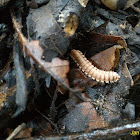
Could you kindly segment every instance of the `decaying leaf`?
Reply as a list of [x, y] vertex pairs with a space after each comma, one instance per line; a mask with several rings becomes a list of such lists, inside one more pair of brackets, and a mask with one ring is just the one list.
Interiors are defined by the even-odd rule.
[[43, 61], [41, 58], [42, 58], [43, 50], [39, 45], [39, 41], [32, 41], [25, 47], [27, 47], [27, 51], [31, 58], [37, 62], [42, 69], [46, 72], [50, 71], [53, 74], [61, 79], [64, 79], [62, 80], [66, 79], [67, 76], [66, 76], [69, 70], [69, 62], [66, 60], [61, 60], [60, 58], [56, 58], [52, 59], [52, 62], [51, 63]]
[[12, 19], [15, 30], [18, 32], [19, 40], [21, 43], [24, 49], [24, 47], [25, 47], [28, 54], [33, 60], [39, 64], [39, 68], [40, 67], [46, 72], [47, 72], [56, 79], [60, 82], [60, 81], [66, 83], [64, 84], [68, 84], [67, 79], [67, 74], [69, 70], [69, 62], [66, 60], [62, 60], [59, 58], [54, 58], [50, 63], [43, 60], [43, 52], [44, 52], [42, 48], [40, 47], [39, 42], [40, 41], [34, 41], [28, 42], [28, 41], [21, 32], [18, 26], [18, 24], [15, 19], [14, 16]]
[[105, 35], [92, 31], [93, 32], [82, 32], [78, 34], [77, 38], [72, 41], [71, 43], [74, 47], [73, 49], [79, 50], [84, 53], [86, 50], [86, 55], [84, 55], [88, 58], [89, 58], [94, 55], [98, 53], [115, 45], [120, 45], [125, 48], [127, 47], [127, 45], [125, 41], [122, 37], [119, 36]]
[[92, 42], [96, 42], [100, 44], [101, 46], [105, 46], [110, 44], [114, 45], [118, 44], [124, 47], [127, 47], [127, 45], [125, 41], [122, 37], [118, 36], [107, 35], [103, 35], [95, 32], [91, 32], [90, 36], [91, 35], [91, 37], [90, 37]]
[[[43, 46], [48, 52], [48, 50], [55, 51], [58, 55], [63, 56], [66, 52], [68, 48], [69, 44], [69, 38], [65, 36], [65, 33], [63, 29], [67, 20], [68, 16], [72, 13], [77, 14], [75, 15], [79, 16], [83, 8], [79, 3], [78, 0], [68, 0], [62, 1], [50, 0], [49, 3], [37, 9], [34, 9], [30, 10], [30, 13], [27, 18], [27, 26], [29, 34], [30, 37], [34, 40], [39, 40], [40, 42], [40, 46]], [[74, 16], [74, 25], [72, 22], [72, 30], [70, 29], [69, 31], [70, 35], [73, 35], [77, 27], [77, 17], [75, 18]]]
[[52, 127], [51, 124], [44, 119], [40, 118], [40, 121], [39, 122], [35, 122], [37, 121], [36, 119], [34, 123], [37, 125], [34, 127], [34, 133], [35, 131], [37, 136], [38, 136], [42, 135], [40, 136], [44, 136], [43, 137], [48, 135], [49, 134], [53, 135], [55, 132]]
[[19, 114], [25, 110], [27, 102], [27, 98], [29, 93], [28, 90], [26, 77], [25, 72], [22, 56], [20, 52], [20, 47], [18, 43], [18, 39], [17, 38], [14, 42], [13, 50], [14, 54], [14, 62], [16, 77], [16, 99], [17, 109], [13, 116], [11, 117], [15, 117]]
[[135, 85], [134, 84], [134, 82], [131, 75], [129, 70], [128, 69], [126, 62], [125, 61], [122, 65], [122, 72], [125, 76], [130, 78], [131, 80], [131, 86]]
[[117, 66], [119, 60], [120, 54], [119, 48], [120, 49], [124, 48], [123, 47], [119, 45], [116, 45], [112, 47], [103, 51], [102, 51], [99, 53], [95, 55], [89, 59], [94, 65], [100, 69], [108, 71], [110, 70], [114, 70]]
[[[110, 93], [107, 97], [106, 95], [106, 100], [103, 105], [102, 110], [102, 114], [105, 120], [110, 123], [110, 124], [110, 125], [116, 125], [120, 123], [121, 121], [121, 114], [120, 109], [124, 104], [124, 102], [122, 98], [118, 94], [114, 94]], [[111, 124], [112, 123], [113, 121], [113, 119], [115, 123], [113, 124]], [[116, 123], [115, 121], [116, 119]]]
[[64, 127], [66, 132], [79, 132], [87, 130], [102, 128], [107, 127], [108, 125], [108, 124], [103, 118], [103, 117], [98, 115], [96, 109], [88, 102], [83, 102], [85, 103], [81, 103], [76, 106], [74, 110], [70, 111], [63, 120], [62, 123], [63, 127]]
[[137, 34], [140, 34], [140, 20], [136, 26], [135, 25], [135, 30]]
[[[14, 121], [12, 120], [18, 120], [11, 127], [19, 124], [19, 122], [26, 120], [26, 127], [33, 127], [21, 132], [18, 137], [12, 137], [16, 139], [23, 139], [27, 138], [32, 139], [37, 139], [36, 137], [41, 136], [45, 139], [88, 139], [113, 138], [117, 135], [120, 135], [131, 132], [126, 130], [129, 125], [131, 130], [136, 129], [140, 126], [140, 123], [136, 123], [124, 125], [125, 120], [135, 120], [135, 104], [129, 103], [131, 101], [123, 99], [128, 95], [133, 81], [132, 76], [136, 80], [134, 77], [140, 72], [139, 61], [139, 36], [139, 27], [138, 20], [133, 22], [133, 17], [130, 23], [126, 17], [130, 14], [135, 14], [133, 10], [121, 11], [112, 11], [105, 7], [100, 2], [104, 0], [91, 0], [89, 4], [87, 0], [31, 0], [29, 6], [36, 9], [28, 9], [24, 2], [22, 6], [15, 6], [21, 3], [21, 1], [16, 1], [13, 4], [13, 8], [20, 22], [23, 21], [25, 27], [24, 33], [28, 34], [28, 39], [22, 34], [21, 28], [18, 24], [16, 19], [12, 17], [14, 27], [18, 33], [21, 47], [28, 57], [24, 58], [25, 66], [32, 74], [30, 83], [27, 83], [28, 87], [33, 88], [26, 100], [28, 99], [27, 110], [15, 119], [11, 119], [11, 116], [17, 108], [15, 98], [16, 87], [14, 86], [14, 90], [10, 91], [10, 95], [6, 86], [0, 85], [6, 88], [1, 90], [0, 103], [0, 115], [1, 121], [0, 125], [0, 130], [2, 130], [2, 135], [6, 138], [9, 133], [5, 134], [5, 130], [1, 129], [3, 126], [8, 128]], [[93, 63], [87, 67], [88, 62], [81, 58], [81, 67], [84, 67], [83, 71], [86, 70], [85, 74], [78, 68], [74, 66], [74, 62], [70, 57], [69, 51], [74, 50], [80, 50], [87, 59]], [[10, 48], [10, 52], [13, 51], [13, 42], [10, 46], [6, 42], [12, 43], [9, 40], [9, 35], [2, 36], [2, 42], [4, 39], [4, 44], [1, 44]], [[9, 70], [2, 72], [2, 75], [14, 73], [15, 78], [15, 64], [20, 65], [15, 62], [13, 68], [13, 63], [8, 65]], [[104, 28], [95, 28], [108, 20], [110, 20], [109, 24]], [[2, 76], [3, 82], [12, 81], [15, 85], [15, 82], [20, 83], [14, 79], [11, 80], [4, 76]], [[116, 3], [114, 10], [119, 9], [119, 2], [123, 3], [127, 0], [122, 1], [120, 0], [112, 1]], [[120, 78], [116, 81], [112, 72], [109, 74], [105, 71], [115, 71]], [[68, 83], [67, 74], [69, 71], [69, 60], [71, 63], [71, 69], [69, 75], [69, 81], [72, 88], [70, 88]], [[56, 125], [57, 124], [63, 125], [61, 127], [60, 133], [64, 130], [66, 134], [55, 135], [60, 132], [59, 131]], [[135, 53], [128, 54], [126, 42], [122, 39], [126, 39], [131, 51], [135, 51]], [[12, 104], [7, 103], [7, 99], [11, 99], [12, 96], [14, 96]], [[3, 110], [3, 107], [9, 107], [8, 113]], [[61, 95], [60, 92], [65, 93], [65, 87], [69, 94]], [[80, 132], [85, 131], [81, 133], [72, 133], [68, 136], [67, 132]], [[106, 0], [109, 6], [111, 6], [111, 0]], [[115, 83], [105, 84], [104, 82], [113, 82], [114, 79]], [[93, 70], [91, 70], [91, 65], [97, 67]], [[36, 1], [42, 1], [46, 3], [40, 4]], [[86, 77], [92, 75], [94, 80]], [[113, 125], [118, 125], [116, 127], [109, 129]], [[13, 32], [10, 33], [12, 39], [13, 41]], [[23, 101], [25, 100], [21, 97], [19, 101]], [[94, 79], [101, 82], [103, 83], [97, 83]], [[14, 40], [17, 40], [17, 36], [14, 36]], [[72, 43], [75, 39], [77, 44]], [[33, 62], [30, 67], [29, 61]], [[129, 54], [129, 61], [126, 60]], [[68, 105], [65, 103], [71, 100]], [[119, 35], [117, 36], [107, 36], [110, 35]], [[94, 130], [90, 132], [86, 132], [89, 130]], [[80, 57], [75, 56], [78, 60]], [[78, 18], [80, 19], [78, 26]], [[130, 34], [130, 30], [134, 32]], [[3, 61], [1, 59], [0, 66]], [[140, 84], [136, 83], [136, 87]], [[8, 124], [4, 123], [8, 120]], [[16, 11], [17, 8], [21, 11]], [[61, 60], [66, 58], [68, 60]], [[119, 123], [122, 125], [118, 127]], [[94, 2], [98, 1], [98, 4]], [[11, 111], [11, 105], [13, 106]], [[8, 116], [10, 119], [6, 119]], [[77, 26], [78, 28], [76, 33]]]

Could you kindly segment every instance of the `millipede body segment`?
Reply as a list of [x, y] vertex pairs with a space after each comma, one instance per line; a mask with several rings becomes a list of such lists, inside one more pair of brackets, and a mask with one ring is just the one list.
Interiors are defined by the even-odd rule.
[[107, 71], [101, 70], [92, 65], [92, 63], [88, 60], [87, 59], [82, 53], [81, 51], [77, 50], [72, 50], [70, 54], [70, 55], [79, 67], [85, 74], [86, 75], [89, 77], [90, 77], [94, 80], [98, 81], [99, 82], [103, 82], [101, 83], [105, 82], [107, 83], [111, 82], [112, 83], [117, 81], [120, 77], [116, 72], [111, 71]]

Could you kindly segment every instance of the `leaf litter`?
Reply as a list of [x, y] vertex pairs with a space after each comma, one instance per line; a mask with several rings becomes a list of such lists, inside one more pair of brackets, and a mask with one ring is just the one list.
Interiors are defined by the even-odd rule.
[[[29, 131], [27, 128], [27, 137], [38, 136], [42, 135], [43, 137], [48, 136], [46, 133], [52, 134], [56, 132], [61, 131], [58, 133], [69, 132], [79, 132], [84, 131], [85, 135], [87, 131], [89, 131], [101, 128], [108, 130], [108, 127], [112, 127], [125, 124], [126, 123], [131, 123], [131, 120], [135, 120], [135, 104], [129, 101], [125, 101], [126, 96], [132, 95], [130, 89], [135, 83], [139, 81], [139, 78], [135, 78], [139, 73], [139, 57], [138, 53], [139, 45], [139, 34], [133, 30], [134, 27], [139, 25], [137, 20], [136, 24], [132, 24], [131, 19], [136, 18], [134, 16], [127, 18], [129, 11], [111, 11], [104, 8], [101, 3], [97, 3], [85, 1], [70, 0], [63, 2], [59, 0], [56, 4], [54, 0], [50, 0], [48, 4], [42, 6], [38, 4], [38, 9], [30, 9], [29, 15], [27, 16], [27, 27], [28, 39], [23, 35], [21, 27], [16, 18], [12, 14], [13, 25], [18, 34], [20, 45], [24, 54], [24, 59], [25, 69], [28, 69], [28, 74], [32, 71], [36, 73], [34, 76], [33, 72], [30, 77], [25, 82], [28, 86], [29, 96], [25, 99], [21, 97], [21, 99], [16, 99], [15, 97], [17, 90], [15, 86], [10, 98], [14, 98], [13, 104], [14, 106], [13, 110], [11, 109], [9, 114], [6, 119], [10, 120], [10, 118], [17, 108], [18, 104], [15, 103], [15, 99], [21, 103], [22, 103], [28, 99], [27, 105], [21, 105], [26, 108], [25, 115], [33, 113], [35, 117], [31, 117], [27, 123], [29, 126]], [[120, 76], [119, 81], [115, 83], [103, 84], [97, 82], [85, 76], [79, 68], [77, 68], [72, 60], [69, 56], [69, 52], [73, 49], [80, 50], [91, 63], [101, 70], [110, 71], [108, 70], [116, 71]], [[70, 25], [65, 26], [65, 23], [68, 23], [68, 19], [73, 12], [78, 18], [75, 25], [71, 24], [74, 19], [71, 20]], [[84, 15], [84, 13], [89, 21], [83, 21], [87, 24], [81, 24], [83, 19], [80, 17]], [[5, 96], [1, 103], [5, 103], [5, 99], [9, 103], [7, 91]], [[75, 26], [76, 27], [67, 30], [70, 35], [66, 36], [66, 28]], [[29, 59], [32, 64], [32, 68], [31, 70], [28, 64]], [[25, 114], [20, 113], [16, 115], [20, 118]], [[7, 75], [7, 69], [0, 79], [4, 79], [5, 72]], [[88, 26], [89, 31], [81, 31], [80, 28], [85, 30]], [[83, 10], [81, 3], [87, 8]], [[10, 66], [8, 63], [8, 68], [10, 68], [12, 64], [10, 60]], [[3, 114], [3, 108], [1, 108], [1, 117]], [[38, 120], [42, 117], [42, 122]], [[36, 136], [31, 134], [36, 132]], [[95, 16], [98, 20], [94, 20]], [[7, 79], [5, 83], [9, 83]], [[106, 136], [110, 136], [107, 132]], [[22, 133], [19, 137], [23, 137]], [[94, 10], [90, 7], [96, 8]], [[102, 24], [104, 20], [106, 23]], [[43, 97], [40, 101], [41, 95]], [[128, 6], [133, 9], [132, 6]], [[41, 88], [44, 86], [45, 84], [45, 88]], [[94, 28], [96, 26], [99, 28]], [[50, 109], [50, 114], [48, 113]], [[119, 132], [120, 134], [124, 132]]]

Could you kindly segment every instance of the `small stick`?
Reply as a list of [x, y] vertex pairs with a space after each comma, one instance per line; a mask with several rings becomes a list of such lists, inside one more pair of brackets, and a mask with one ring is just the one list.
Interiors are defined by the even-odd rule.
[[[133, 137], [132, 133], [133, 131], [136, 132], [134, 131], [138, 132], [140, 129], [140, 122], [135, 122], [135, 123], [123, 125], [122, 126], [118, 126], [111, 128], [107, 129], [107, 128], [103, 130], [95, 130], [87, 132], [75, 133], [73, 133], [69, 135], [63, 134], [58, 135], [60, 136], [53, 136], [43, 137], [43, 139], [58, 139], [56, 140], [65, 139], [108, 139], [112, 138], [113, 139], [117, 139], [120, 135], [120, 137], [123, 136], [129, 135], [130, 136], [132, 135]], [[34, 140], [39, 140], [36, 138], [34, 138]]]
[[131, 8], [138, 13], [140, 13], [140, 9], [139, 8], [134, 6], [135, 5], [131, 5]]
[[50, 108], [50, 112], [49, 115], [52, 121], [54, 121], [56, 115], [56, 111], [55, 102], [57, 98], [57, 86], [56, 89], [54, 93], [54, 94]]
[[44, 118], [53, 125], [57, 132], [58, 134], [59, 132], [59, 131], [56, 125], [47, 117], [36, 108], [34, 109]]
[[13, 140], [15, 137], [16, 136], [20, 133], [18, 132], [22, 132], [20, 131], [22, 130], [27, 126], [25, 125], [27, 124], [23, 123], [16, 128], [15, 129], [6, 140]]

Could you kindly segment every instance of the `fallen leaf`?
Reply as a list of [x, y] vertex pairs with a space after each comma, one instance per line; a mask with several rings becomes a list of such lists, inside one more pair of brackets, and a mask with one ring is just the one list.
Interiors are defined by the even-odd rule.
[[22, 48], [25, 48], [27, 52], [27, 53], [34, 61], [38, 63], [39, 67], [43, 69], [44, 71], [48, 73], [52, 76], [53, 76], [54, 79], [58, 79], [56, 80], [59, 81], [59, 84], [62, 83], [60, 84], [65, 83], [63, 84], [68, 85], [67, 74], [69, 71], [69, 62], [66, 60], [62, 60], [59, 58], [53, 58], [51, 62], [50, 63], [43, 60], [43, 52], [44, 52], [43, 48], [39, 45], [39, 41], [38, 40], [36, 41], [27, 42], [29, 41], [24, 36], [20, 30], [19, 27], [18, 23], [17, 23], [15, 18], [13, 15], [12, 19], [15, 30], [18, 32], [19, 41], [21, 42], [22, 46]]
[[131, 80], [131, 86], [135, 85], [134, 84], [134, 82], [131, 75], [129, 70], [128, 69], [126, 62], [125, 61], [122, 65], [122, 71], [121, 69], [122, 72], [125, 76], [130, 78]]
[[[92, 42], [98, 42], [96, 43], [100, 44], [98, 45], [99, 47], [103, 46], [107, 46], [109, 44], [113, 46], [114, 45], [118, 45], [116, 44], [123, 46], [123, 47], [127, 47], [127, 45], [125, 41], [122, 37], [119, 36], [105, 35], [100, 34], [93, 31], [90, 33], [91, 37], [90, 37]], [[100, 45], [102, 45], [100, 46], [99, 45]]]
[[99, 53], [95, 55], [89, 59], [92, 63], [94, 65], [98, 68], [104, 70], [108, 71], [110, 70], [114, 70], [114, 67], [115, 69], [117, 65], [119, 60], [120, 54], [119, 48], [120, 49], [124, 48], [123, 47], [119, 45], [116, 45]]
[[102, 128], [109, 126], [107, 125], [109, 124], [105, 121], [104, 121], [103, 117], [98, 115], [96, 109], [88, 102], [83, 102], [85, 103], [81, 103], [76, 106], [75, 109], [74, 109], [68, 113], [65, 117], [62, 122], [63, 127], [64, 127], [66, 132], [79, 132], [87, 130]]
[[35, 124], [34, 131], [36, 134], [36, 136], [43, 136], [44, 137], [49, 135], [53, 135], [55, 132], [56, 131], [52, 128], [51, 124], [44, 119], [40, 118], [40, 120], [37, 119], [37, 117], [34, 121]]
[[45, 62], [45, 61], [40, 58], [42, 58], [43, 50], [39, 45], [39, 41], [30, 41], [32, 42], [28, 42], [30, 43], [26, 45], [27, 51], [31, 58], [37, 62], [42, 69], [46, 72], [48, 72], [48, 70], [52, 72], [51, 73], [63, 80], [66, 80], [68, 71], [69, 71], [69, 62], [66, 60], [62, 60], [59, 58], [53, 58], [51, 62], [49, 63], [50, 62]]

